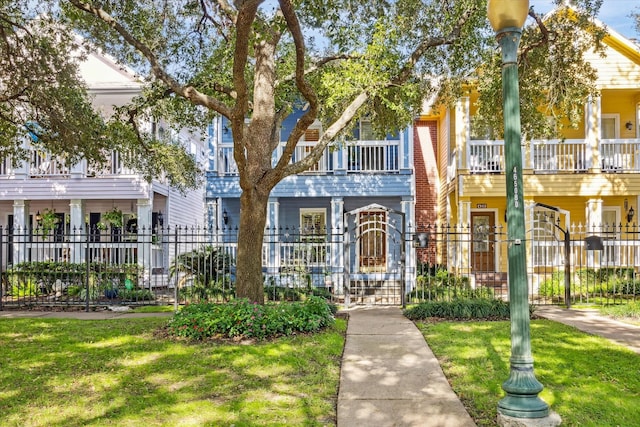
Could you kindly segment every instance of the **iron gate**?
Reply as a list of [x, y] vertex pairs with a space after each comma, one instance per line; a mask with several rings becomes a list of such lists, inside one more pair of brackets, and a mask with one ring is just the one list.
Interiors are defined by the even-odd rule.
[[405, 241], [404, 237], [405, 221], [404, 213], [378, 205], [371, 205], [345, 213], [345, 282], [345, 305], [404, 305], [405, 287], [404, 273], [405, 267]]

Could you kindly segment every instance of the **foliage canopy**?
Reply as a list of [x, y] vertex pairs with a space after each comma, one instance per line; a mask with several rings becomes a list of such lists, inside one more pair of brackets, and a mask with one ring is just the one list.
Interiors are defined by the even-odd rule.
[[[438, 93], [442, 102], [451, 102], [473, 84], [479, 88], [477, 132], [501, 135], [499, 53], [486, 17], [486, 1], [469, 0], [306, 0], [139, 0], [63, 0], [21, 4], [0, 0], [0, 24], [5, 38], [0, 38], [0, 85], [6, 90], [0, 101], [0, 127], [6, 136], [1, 145], [5, 155], [19, 152], [16, 136], [24, 136], [27, 123], [38, 123], [38, 137], [46, 149], [96, 161], [107, 148], [128, 152], [130, 161], [149, 178], [167, 173], [178, 187], [187, 188], [197, 185], [197, 167], [180, 147], [168, 141], [157, 141], [140, 127], [141, 120], [161, 116], [178, 127], [198, 127], [217, 114], [229, 119], [242, 192], [238, 261], [238, 295], [256, 301], [263, 297], [260, 249], [254, 242], [264, 231], [268, 198], [272, 188], [286, 177], [304, 171], [316, 163], [328, 145], [346, 139], [359, 118], [368, 117], [380, 136], [405, 127], [423, 110], [423, 101]], [[529, 23], [522, 40], [521, 81], [523, 129], [530, 136], [546, 136], [559, 130], [540, 117], [555, 116], [555, 123], [574, 123], [586, 96], [594, 93], [593, 72], [582, 60], [582, 48], [598, 46], [604, 32], [593, 28], [588, 18], [597, 13], [602, 0], [575, 0], [570, 22], [558, 15], [545, 20], [531, 9]], [[98, 48], [139, 73], [145, 90], [106, 122], [93, 111], [69, 52], [84, 52]], [[314, 149], [303, 159], [292, 163], [295, 147], [307, 128], [318, 120], [324, 131]], [[280, 124], [295, 107], [305, 111], [283, 145], [280, 140]], [[68, 29], [83, 37], [76, 39]]]

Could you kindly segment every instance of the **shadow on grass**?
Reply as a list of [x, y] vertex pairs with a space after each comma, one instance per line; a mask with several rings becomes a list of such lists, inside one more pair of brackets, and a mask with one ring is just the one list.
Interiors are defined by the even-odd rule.
[[[581, 332], [574, 328], [547, 320], [533, 320], [531, 324], [531, 342], [534, 359], [534, 370], [536, 377], [545, 387], [539, 396], [561, 415], [564, 425], [621, 426], [636, 425], [640, 417], [640, 405], [636, 405], [640, 394], [639, 355], [608, 340]], [[504, 395], [501, 384], [509, 378], [510, 336], [510, 322], [444, 322], [440, 324], [419, 324], [428, 343], [438, 358], [455, 391], [479, 426], [494, 426], [497, 413], [497, 403]]]
[[344, 339], [344, 322], [340, 321], [335, 329], [315, 335], [288, 338], [252, 345], [191, 344], [160, 339], [153, 332], [167, 323], [165, 319], [150, 318], [133, 320], [85, 321], [62, 319], [17, 319], [0, 321], [1, 362], [0, 425], [80, 426], [113, 424], [122, 425], [268, 425], [273, 423], [319, 425], [335, 423], [334, 407], [339, 377], [339, 365]]

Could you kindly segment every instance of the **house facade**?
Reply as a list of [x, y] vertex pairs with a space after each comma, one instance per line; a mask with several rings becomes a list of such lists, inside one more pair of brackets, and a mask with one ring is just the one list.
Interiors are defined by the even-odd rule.
[[[286, 178], [273, 189], [268, 207], [267, 223], [263, 245], [263, 269], [266, 286], [295, 286], [296, 277], [306, 276], [309, 285], [326, 289], [348, 302], [400, 304], [405, 286], [411, 286], [415, 273], [411, 242], [407, 242], [405, 233], [414, 220], [415, 198], [415, 177], [413, 167], [413, 129], [408, 129], [381, 139], [374, 137], [370, 122], [363, 121], [358, 124], [351, 140], [340, 141], [328, 149], [316, 165], [304, 173]], [[211, 154], [207, 182], [207, 207], [212, 227], [223, 231], [223, 238], [233, 243], [240, 213], [240, 189], [237, 169], [233, 156], [233, 139], [225, 118], [219, 118], [209, 129]], [[317, 122], [310, 127], [296, 148], [293, 161], [304, 159], [324, 130]], [[284, 143], [302, 112], [296, 111], [283, 121], [280, 139]]]
[[[10, 159], [5, 159], [0, 166], [0, 215], [5, 236], [13, 242], [2, 254], [3, 269], [27, 261], [55, 261], [84, 262], [89, 257], [91, 261], [115, 263], [126, 261], [136, 263], [143, 267], [145, 286], [156, 280], [163, 280], [168, 267], [170, 251], [156, 236], [156, 230], [169, 225], [183, 225], [196, 226], [205, 224], [204, 187], [183, 195], [171, 187], [166, 179], [155, 179], [149, 182], [140, 174], [125, 167], [118, 152], [107, 153], [108, 161], [104, 168], [97, 169], [82, 161], [77, 164], [67, 164], [63, 158], [56, 158], [40, 150], [35, 137], [22, 142], [30, 154], [30, 159], [13, 168]], [[80, 72], [87, 85], [95, 107], [108, 118], [114, 107], [125, 104], [141, 91], [142, 83], [133, 72], [118, 64], [109, 56], [92, 53], [80, 64]], [[204, 139], [185, 133], [177, 135], [198, 161], [204, 164], [205, 150]], [[141, 239], [133, 237], [143, 230], [147, 237]], [[84, 250], [87, 242], [96, 244], [96, 248]], [[161, 133], [163, 124], [155, 123], [156, 131]], [[51, 237], [37, 235], [43, 228]]]
[[[546, 272], [561, 270], [571, 263], [574, 270], [579, 266], [624, 266], [636, 271], [640, 265], [637, 227], [640, 183], [640, 47], [611, 30], [605, 39], [606, 57], [589, 52], [589, 61], [598, 72], [597, 85], [600, 95], [585, 102], [583, 119], [578, 129], [566, 130], [562, 140], [540, 140], [522, 141], [525, 218], [527, 232], [529, 277], [533, 288], [544, 279], [535, 277]], [[436, 229], [448, 230], [468, 237], [451, 242], [440, 238], [440, 247], [434, 248], [431, 261], [445, 265], [478, 282], [489, 280], [506, 284], [507, 273], [506, 210], [506, 184], [504, 154], [504, 141], [475, 138], [471, 122], [476, 112], [475, 102], [476, 94], [471, 93], [466, 97], [461, 97], [453, 108], [427, 111], [420, 119], [422, 123], [429, 123], [430, 133], [437, 136], [437, 174]], [[601, 248], [594, 250], [588, 246], [586, 239], [595, 235]], [[423, 196], [418, 188], [418, 205]], [[430, 140], [420, 145], [430, 147]]]

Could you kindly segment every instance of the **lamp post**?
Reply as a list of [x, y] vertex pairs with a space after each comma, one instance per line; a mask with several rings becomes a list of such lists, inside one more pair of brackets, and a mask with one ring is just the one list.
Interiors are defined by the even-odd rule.
[[535, 379], [531, 349], [527, 275], [522, 166], [521, 133], [519, 99], [517, 53], [524, 23], [528, 13], [529, 0], [488, 0], [488, 18], [496, 34], [496, 38], [501, 47], [502, 63], [502, 79], [506, 180], [508, 240], [508, 267], [510, 303], [511, 338], [510, 377], [501, 385], [506, 395], [498, 404], [498, 413], [504, 415], [517, 418], [543, 418], [549, 416], [549, 406], [537, 396], [543, 389], [542, 384]]

